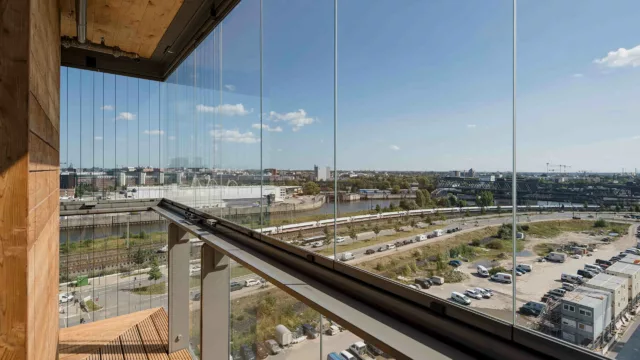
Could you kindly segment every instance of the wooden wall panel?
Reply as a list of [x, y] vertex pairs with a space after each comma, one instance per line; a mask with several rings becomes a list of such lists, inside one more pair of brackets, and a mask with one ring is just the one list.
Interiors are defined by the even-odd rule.
[[59, 200], [59, 154], [60, 20], [58, 0], [0, 0], [0, 17], [3, 29], [0, 33], [0, 142], [0, 290], [0, 358], [16, 360], [44, 360], [56, 358], [58, 334], [57, 292], [58, 288]]

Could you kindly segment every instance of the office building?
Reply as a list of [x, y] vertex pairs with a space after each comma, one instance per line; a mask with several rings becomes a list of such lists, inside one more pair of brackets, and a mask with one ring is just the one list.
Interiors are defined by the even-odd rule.
[[611, 300], [612, 314], [614, 322], [621, 317], [623, 313], [627, 310], [629, 304], [628, 279], [603, 273], [601, 273], [590, 279], [583, 285], [587, 288], [595, 289], [609, 292], [611, 295]]
[[640, 293], [640, 266], [632, 263], [627, 263], [619, 261], [615, 263], [611, 266], [604, 270], [606, 274], [612, 275], [627, 279], [628, 294], [629, 292], [628, 298], [632, 305], [637, 303], [639, 299]]
[[561, 300], [561, 324], [562, 338], [572, 343], [584, 346], [588, 346], [595, 341], [600, 342], [602, 334], [608, 329], [612, 321], [612, 309], [611, 302], [612, 296], [608, 291], [604, 291], [588, 288], [580, 287], [573, 291], [566, 294]]

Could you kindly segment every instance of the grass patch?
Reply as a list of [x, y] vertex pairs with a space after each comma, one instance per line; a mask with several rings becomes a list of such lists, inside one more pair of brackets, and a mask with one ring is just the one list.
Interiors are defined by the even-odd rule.
[[165, 294], [167, 291], [166, 286], [166, 282], [159, 282], [161, 283], [154, 284], [147, 286], [139, 287], [132, 290], [130, 291], [133, 293], [137, 295], [154, 295]]
[[97, 251], [113, 250], [118, 249], [124, 252], [129, 251], [135, 251], [138, 246], [157, 244], [158, 249], [166, 244], [167, 232], [155, 232], [153, 233], [145, 233], [142, 238], [137, 234], [131, 234], [129, 240], [122, 236], [114, 236], [98, 239], [87, 239], [60, 244], [60, 254], [70, 254], [68, 255], [90, 253]]
[[536, 244], [533, 248], [534, 252], [539, 256], [546, 256], [556, 248], [557, 248], [557, 245], [550, 243], [538, 243], [540, 244]]
[[102, 309], [102, 306], [101, 306], [97, 304], [94, 301], [90, 300], [89, 300], [85, 302], [85, 303], [87, 310], [91, 312], [96, 311]]
[[551, 238], [559, 236], [564, 232], [573, 232], [592, 231], [596, 233], [601, 231], [605, 234], [609, 232], [616, 232], [620, 234], [626, 234], [629, 226], [629, 224], [618, 223], [614, 222], [608, 222], [606, 227], [596, 227], [595, 225], [596, 221], [580, 220], [571, 220], [569, 221], [550, 221], [529, 223], [529, 230], [524, 232], [528, 235], [540, 238]]

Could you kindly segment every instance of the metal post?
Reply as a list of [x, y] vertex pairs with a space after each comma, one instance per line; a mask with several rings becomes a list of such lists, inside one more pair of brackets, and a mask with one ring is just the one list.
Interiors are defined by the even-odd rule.
[[201, 316], [200, 321], [201, 331], [200, 336], [201, 360], [229, 360], [230, 312], [230, 273], [229, 258], [224, 254], [205, 244], [201, 250]]
[[187, 233], [175, 224], [170, 222], [168, 232], [168, 273], [169, 279], [168, 306], [169, 328], [169, 353], [188, 348], [189, 344], [189, 271], [190, 249]]

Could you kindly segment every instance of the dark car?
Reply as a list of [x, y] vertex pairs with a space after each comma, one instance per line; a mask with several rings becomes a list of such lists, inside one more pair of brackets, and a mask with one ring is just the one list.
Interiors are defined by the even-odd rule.
[[404, 245], [404, 243], [400, 241], [396, 242], [395, 245], [396, 247], [400, 247]]
[[302, 326], [303, 332], [309, 339], [313, 339], [317, 338], [318, 334], [318, 333], [315, 328], [315, 327], [309, 324], [303, 324]]
[[387, 250], [387, 247], [385, 246], [381, 247], [380, 246], [377, 250], [377, 252], [382, 252]]
[[587, 270], [581, 269], [580, 268], [577, 272], [577, 275], [584, 276], [582, 277], [590, 279], [594, 277], [596, 275], [592, 272]]
[[240, 350], [242, 357], [243, 360], [256, 360], [256, 356], [255, 353], [252, 348], [248, 345], [244, 344], [245, 345], [242, 345]]
[[371, 249], [367, 249], [365, 252], [366, 255], [370, 255], [375, 253], [375, 250]]
[[555, 295], [550, 294], [546, 294], [542, 297], [541, 301], [545, 303], [551, 300], [556, 301], [557, 301], [561, 298]]
[[451, 266], [456, 267], [458, 267], [462, 265], [462, 262], [459, 260], [452, 260], [447, 263]]
[[606, 266], [607, 267], [613, 265], [613, 262], [606, 260], [600, 259], [596, 259], [595, 262], [596, 264], [601, 266], [602, 267]]
[[404, 240], [403, 243], [405, 245], [411, 244], [413, 241], [412, 239], [407, 239], [409, 240]]
[[434, 238], [434, 235], [432, 234], [428, 234], [427, 236], [427, 240], [428, 239]]
[[242, 283], [236, 282], [235, 281], [230, 283], [230, 291], [236, 291], [242, 289], [244, 287]]
[[430, 279], [422, 278], [416, 278], [414, 281], [417, 285], [424, 289], [429, 289], [433, 284], [431, 280]]
[[446, 232], [448, 234], [452, 233], [453, 232], [452, 229], [447, 229]]

